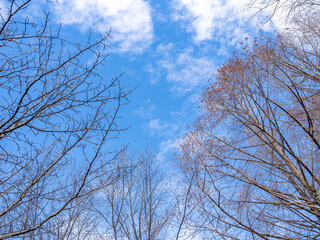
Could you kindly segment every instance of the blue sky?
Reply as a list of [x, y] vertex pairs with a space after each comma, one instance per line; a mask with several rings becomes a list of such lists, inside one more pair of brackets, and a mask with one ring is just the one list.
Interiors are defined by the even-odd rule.
[[156, 145], [159, 151], [159, 158], [163, 158], [178, 145], [177, 137], [182, 137], [188, 123], [192, 123], [198, 113], [199, 98], [207, 81], [221, 64], [229, 57], [241, 41], [248, 37], [249, 39], [258, 34], [258, 27], [269, 28], [260, 23], [256, 18], [249, 21], [254, 9], [245, 9], [246, 1], [234, 0], [165, 0], [161, 1], [133, 0], [60, 0], [47, 6], [43, 0], [34, 1], [28, 10], [33, 17], [41, 17], [43, 8], [49, 7], [52, 24], [62, 24], [62, 35], [75, 41], [84, 40], [90, 30], [94, 32], [103, 34], [111, 29], [110, 52], [112, 53], [105, 68], [100, 70], [102, 75], [106, 78], [111, 78], [123, 73], [122, 81], [129, 89], [139, 86], [129, 97], [131, 103], [122, 109], [122, 118], [121, 122], [123, 126], [131, 126], [131, 128], [120, 136], [120, 144], [128, 143], [134, 147], [141, 147], [148, 142]]

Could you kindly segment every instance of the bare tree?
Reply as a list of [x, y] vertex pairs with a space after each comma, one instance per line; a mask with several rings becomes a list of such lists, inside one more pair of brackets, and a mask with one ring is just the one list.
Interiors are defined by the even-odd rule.
[[187, 178], [194, 181], [193, 196], [199, 203], [192, 222], [199, 230], [207, 233], [209, 238], [230, 239], [318, 239], [320, 235], [320, 166], [318, 161], [320, 152], [319, 123], [320, 72], [319, 63], [319, 37], [318, 26], [311, 24], [313, 20], [297, 25], [297, 31], [271, 38], [267, 37], [258, 38], [251, 44], [246, 45], [220, 67], [203, 94], [201, 110], [203, 114], [186, 136], [178, 158]]
[[298, 22], [308, 20], [306, 19], [318, 18], [318, 14], [320, 6], [319, 1], [315, 0], [248, 0], [245, 9], [248, 10], [248, 9], [253, 10], [253, 17], [258, 17], [264, 23], [273, 23], [278, 24], [273, 21], [281, 21], [280, 25], [281, 24], [287, 23], [289, 27], [293, 27]]
[[[96, 191], [119, 179], [119, 170], [114, 163], [117, 159], [118, 151], [107, 148], [106, 144], [123, 130], [117, 124], [119, 108], [127, 102], [127, 94], [120, 85], [119, 76], [109, 81], [102, 78], [98, 72], [106, 63], [109, 33], [103, 36], [90, 35], [85, 45], [70, 42], [53, 33], [49, 25], [49, 18], [46, 14], [42, 23], [31, 22], [24, 14], [32, 0], [11, 0], [6, 3], [6, 8], [1, 10], [0, 43], [0, 210], [0, 240], [17, 237], [25, 239], [67, 239], [66, 234], [72, 239], [84, 239], [79, 233], [84, 224], [70, 226], [84, 216], [89, 216], [86, 210], [87, 202]], [[71, 237], [71, 233], [78, 232], [77, 237]]]
[[95, 206], [100, 215], [108, 227], [105, 227], [106, 230], [105, 237], [111, 239], [125, 239], [148, 240], [167, 239], [168, 228], [173, 217], [173, 212], [175, 204], [170, 195], [168, 187], [166, 186], [167, 182], [160, 170], [159, 165], [156, 161], [156, 155], [149, 147], [144, 152], [131, 154], [127, 153], [122, 156], [122, 164], [127, 167], [121, 169], [126, 169], [123, 178], [106, 188], [102, 190], [103, 194], [101, 198]]
[[171, 181], [172, 186], [170, 190], [174, 197], [175, 205], [174, 217], [171, 223], [171, 230], [172, 238], [177, 240], [182, 239], [198, 239], [199, 235], [197, 226], [193, 225], [192, 217], [195, 217], [196, 212], [195, 210], [198, 204], [197, 199], [192, 195], [195, 191], [194, 186], [194, 182], [192, 177], [188, 178], [184, 178], [181, 174], [177, 174]]

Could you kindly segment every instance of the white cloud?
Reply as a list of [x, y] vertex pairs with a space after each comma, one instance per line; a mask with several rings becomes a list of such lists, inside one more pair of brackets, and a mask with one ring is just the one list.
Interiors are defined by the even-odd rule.
[[167, 127], [167, 124], [164, 125], [163, 123], [160, 123], [160, 119], [153, 119], [149, 121], [148, 126], [152, 131], [159, 131], [159, 132]]
[[149, 119], [153, 117], [154, 113], [157, 109], [156, 105], [152, 103], [150, 99], [148, 99], [143, 102], [143, 103], [138, 109], [134, 111], [134, 113], [142, 117], [142, 118]]
[[[172, 16], [174, 20], [179, 22], [186, 31], [192, 33], [194, 41], [198, 43], [207, 40], [213, 40], [226, 43], [233, 45], [242, 40], [245, 35], [250, 35], [250, 32], [255, 31], [261, 28], [268, 30], [276, 29], [280, 32], [291, 26], [290, 25], [287, 18], [290, 14], [290, 10], [293, 4], [291, 1], [283, 0], [275, 1], [276, 4], [271, 4], [267, 6], [268, 1], [261, 0], [257, 0], [252, 4], [252, 0], [174, 0], [172, 4], [173, 12]], [[295, 9], [299, 9], [298, 5]]]
[[2, 18], [6, 18], [8, 15], [7, 16], [8, 12], [8, 7], [9, 7], [7, 2], [3, 1], [5, 0], [0, 0], [0, 13], [2, 17]]
[[111, 26], [113, 38], [118, 44], [120, 52], [142, 52], [151, 44], [153, 37], [153, 25], [151, 15], [151, 8], [148, 2], [141, 0], [118, 0], [114, 1], [104, 0], [59, 0], [54, 7], [57, 15], [57, 19], [63, 24], [78, 24], [84, 30], [91, 28], [99, 32], [104, 33], [108, 32]]
[[174, 8], [173, 19], [176, 21], [182, 21], [187, 32], [195, 33], [194, 36], [194, 40], [198, 42], [206, 40], [220, 40], [224, 38], [228, 38], [235, 42], [234, 38], [238, 39], [244, 32], [245, 25], [243, 12], [241, 11], [244, 5], [243, 1], [227, 0], [173, 0], [173, 10]]
[[161, 75], [161, 71], [157, 68], [155, 67], [151, 64], [147, 64], [143, 69], [150, 74], [150, 80], [152, 85], [157, 84], [155, 83], [159, 83]]
[[151, 134], [156, 134], [159, 136], [174, 136], [176, 133], [180, 128], [181, 123], [170, 123], [166, 121], [163, 121], [159, 119], [153, 119], [149, 121], [147, 126]]
[[298, 27], [296, 20], [301, 21], [305, 21], [304, 16], [308, 22], [308, 20], [319, 13], [319, 4], [315, 4], [313, 0], [307, 0], [303, 2], [291, 0], [282, 0], [272, 1], [256, 0], [254, 5], [250, 6], [252, 7], [251, 12], [257, 13], [258, 10], [261, 10], [257, 16], [255, 20], [264, 30], [277, 29], [277, 31], [281, 32]]
[[155, 68], [167, 71], [166, 72], [166, 79], [169, 83], [173, 84], [171, 91], [178, 95], [183, 95], [200, 86], [205, 84], [208, 78], [214, 73], [215, 69], [215, 65], [213, 59], [206, 57], [196, 57], [193, 49], [185, 49], [181, 51], [176, 51], [171, 43], [167, 45], [159, 45], [156, 51], [161, 60], [156, 61], [157, 67]]
[[161, 143], [159, 147], [159, 151], [157, 155], [157, 159], [160, 161], [165, 161], [167, 157], [170, 157], [170, 155], [179, 149], [181, 141], [181, 139], [177, 138], [172, 138], [162, 142]]

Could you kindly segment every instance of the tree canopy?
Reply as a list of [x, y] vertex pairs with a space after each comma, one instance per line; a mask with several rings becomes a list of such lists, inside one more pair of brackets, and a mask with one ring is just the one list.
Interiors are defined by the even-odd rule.
[[318, 15], [301, 22], [294, 18], [293, 28], [275, 36], [262, 36], [243, 44], [230, 59], [220, 66], [216, 74], [210, 79], [201, 99], [202, 103], [200, 107], [201, 116], [194, 124], [186, 135], [178, 157], [186, 177], [194, 181], [195, 200], [199, 205], [197, 209], [202, 218], [191, 221], [199, 230], [211, 232], [212, 236], [228, 239], [317, 239], [320, 235], [320, 199], [319, 152], [320, 148], [319, 135], [320, 72], [319, 59], [319, 28], [315, 21]]

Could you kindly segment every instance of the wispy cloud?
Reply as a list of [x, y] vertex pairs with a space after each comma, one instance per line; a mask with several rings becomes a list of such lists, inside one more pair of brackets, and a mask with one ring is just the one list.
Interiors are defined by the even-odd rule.
[[238, 39], [239, 35], [244, 34], [243, 28], [245, 27], [244, 20], [244, 16], [241, 11], [243, 7], [242, 1], [228, 0], [174, 0], [172, 5], [173, 7], [173, 19], [183, 24], [182, 26], [189, 32], [194, 34], [194, 40], [198, 42], [206, 40], [219, 40], [223, 37], [233, 40], [234, 38]]
[[102, 33], [107, 33], [111, 27], [114, 39], [118, 44], [118, 50], [121, 52], [132, 52], [141, 53], [150, 45], [153, 39], [153, 24], [151, 16], [151, 8], [148, 2], [143, 0], [118, 0], [114, 1], [98, 0], [59, 0], [55, 5], [55, 10], [57, 15], [57, 19], [63, 24], [77, 24], [84, 30], [90, 28]]
[[181, 50], [175, 49], [174, 45], [170, 43], [166, 45], [159, 45], [156, 50], [156, 55], [160, 59], [156, 61], [156, 65], [155, 69], [159, 69], [166, 74], [166, 79], [168, 83], [172, 85], [171, 90], [173, 93], [179, 96], [183, 95], [200, 86], [205, 84], [207, 79], [214, 73], [215, 69], [215, 65], [212, 58], [204, 57], [197, 57], [192, 48], [188, 48]]
[[[259, 26], [265, 30], [275, 29], [280, 32], [286, 31], [289, 28], [296, 28], [296, 21], [294, 20], [294, 16], [299, 18], [302, 20], [299, 15], [300, 11], [304, 12], [305, 11], [312, 15], [314, 14], [318, 14], [318, 9], [310, 7], [306, 9], [307, 4], [302, 4], [294, 3], [291, 1], [284, 0], [280, 0], [273, 2], [266, 1], [262, 0], [256, 0], [250, 9], [251, 13], [255, 13], [255, 21]], [[293, 11], [292, 6], [295, 10]]]
[[177, 131], [181, 129], [181, 122], [179, 122], [171, 123], [167, 121], [163, 121], [159, 119], [151, 119], [148, 123], [147, 127], [151, 135], [153, 135], [155, 134], [159, 136], [167, 136], [165, 137], [175, 136], [177, 132]]
[[145, 119], [150, 119], [152, 118], [154, 114], [157, 109], [156, 105], [149, 99], [146, 99], [139, 108], [134, 111], [135, 114], [140, 116], [141, 117]]
[[[288, 22], [285, 21], [290, 11], [291, 1], [289, 5], [287, 0], [278, 0], [276, 4], [272, 4], [266, 8], [266, 2], [263, 0], [258, 0], [253, 3], [249, 0], [174, 0], [172, 3], [172, 7], [173, 11], [172, 16], [173, 20], [178, 22], [189, 33], [193, 34], [193, 38], [196, 43], [199, 43], [206, 40], [211, 40], [228, 43], [229, 45], [233, 45], [242, 40], [244, 36], [249, 35], [260, 28], [267, 30], [277, 29], [278, 31], [282, 31], [288, 27]], [[276, 7], [277, 11], [274, 11]]]
[[159, 147], [159, 151], [157, 155], [157, 159], [160, 161], [165, 161], [166, 159], [171, 157], [173, 153], [177, 151], [177, 149], [179, 149], [181, 143], [181, 139], [177, 138], [171, 138], [167, 140], [162, 142], [161, 143]]
[[5, 17], [7, 13], [6, 9], [7, 5], [6, 7], [6, 2], [5, 2], [2, 0], [0, 0], [0, 14], [4, 17]]

